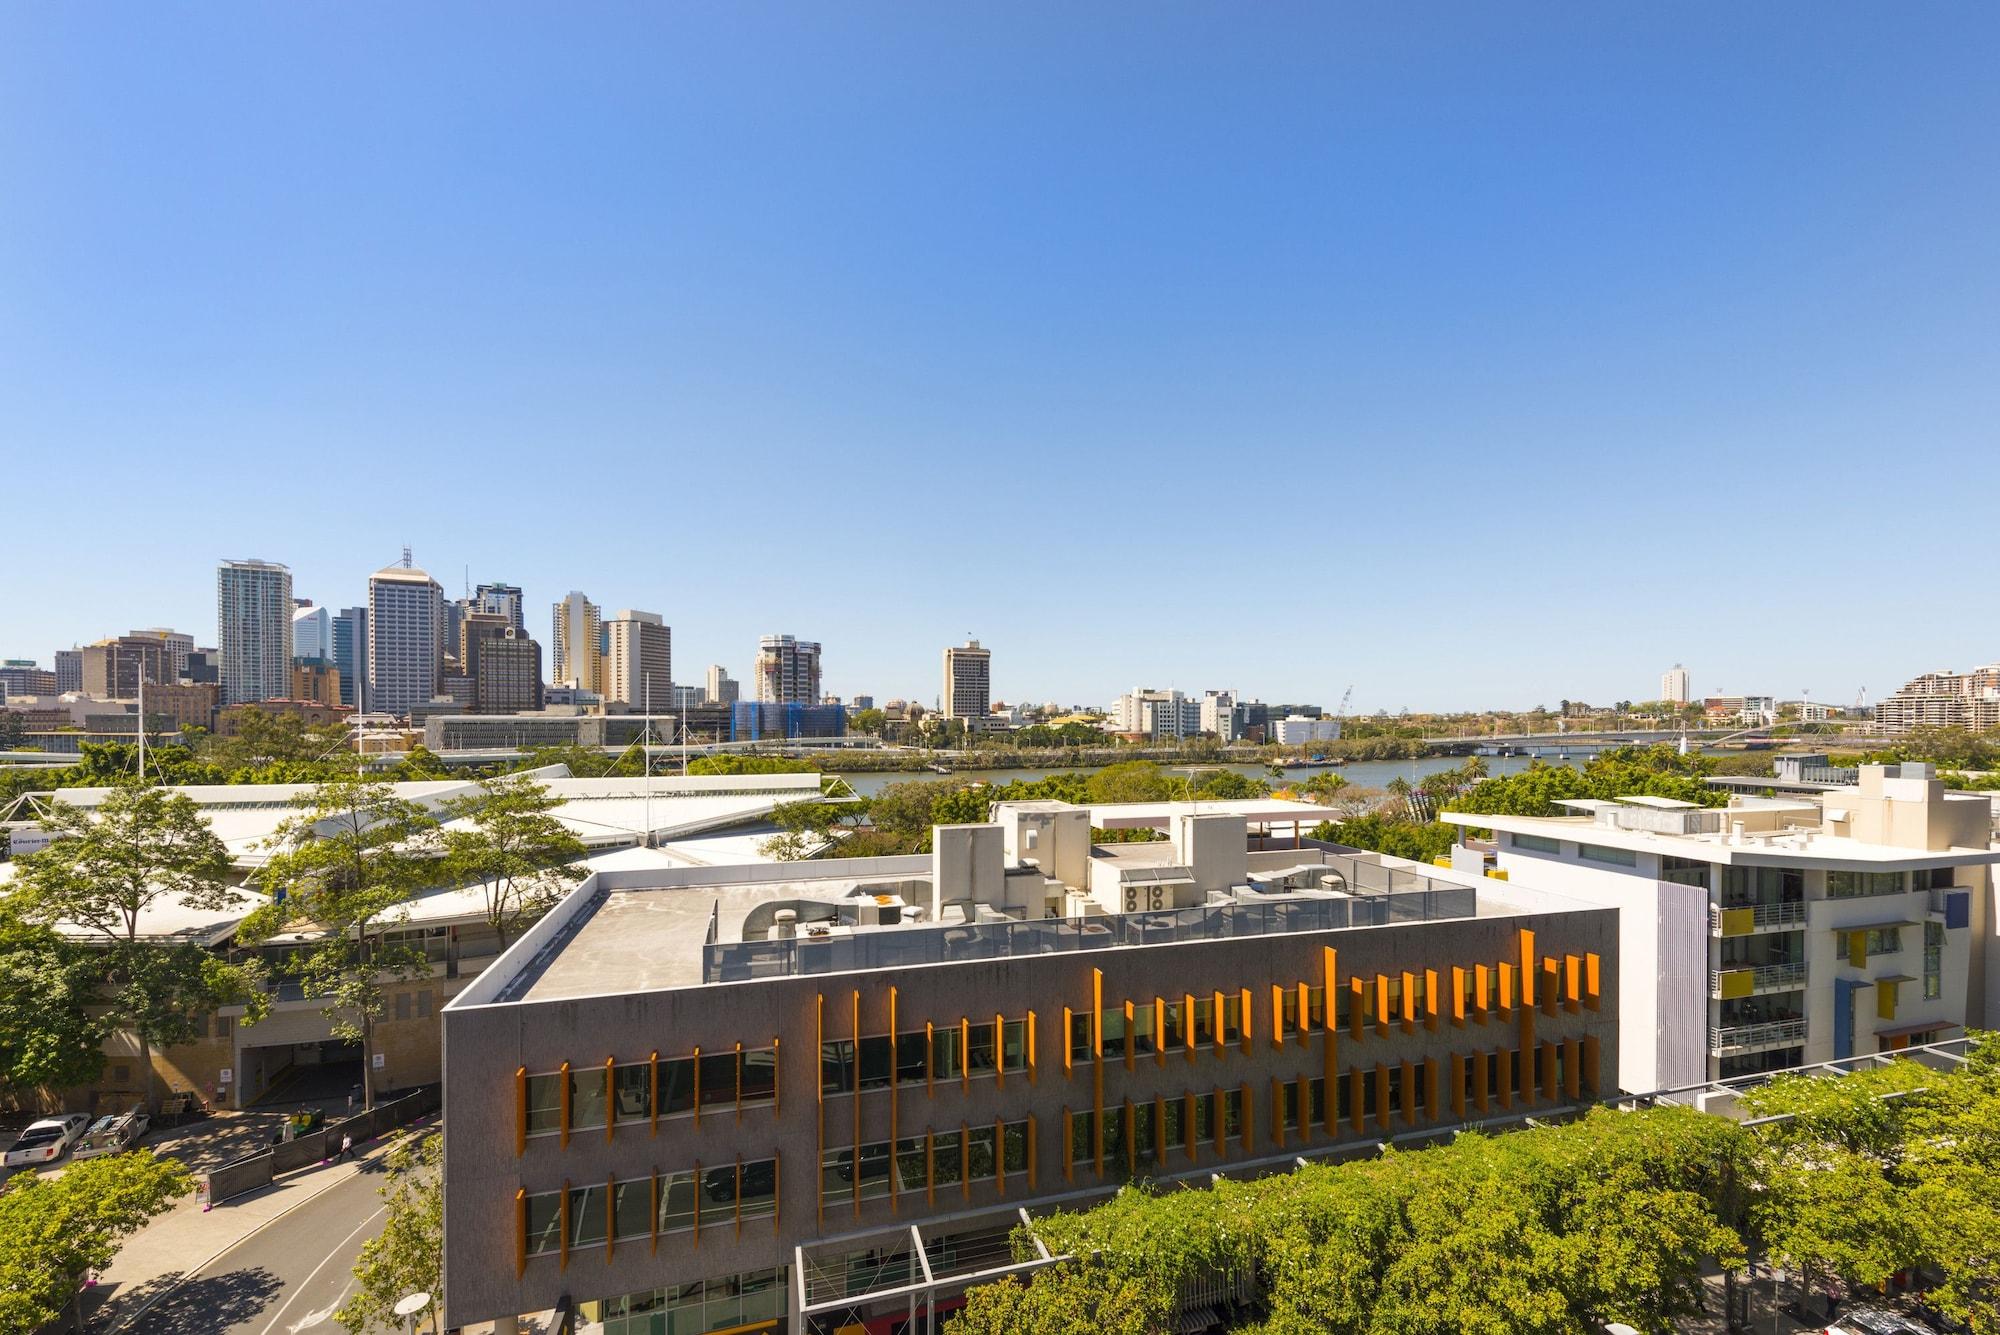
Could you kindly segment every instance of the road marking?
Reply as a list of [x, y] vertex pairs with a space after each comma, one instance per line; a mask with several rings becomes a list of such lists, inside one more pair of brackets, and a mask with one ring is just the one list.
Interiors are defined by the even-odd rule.
[[346, 1244], [370, 1225], [376, 1217], [386, 1212], [386, 1206], [380, 1206], [330, 1250], [322, 1260], [298, 1285], [291, 1296], [279, 1308], [259, 1335], [270, 1335], [286, 1311], [318, 1274]]

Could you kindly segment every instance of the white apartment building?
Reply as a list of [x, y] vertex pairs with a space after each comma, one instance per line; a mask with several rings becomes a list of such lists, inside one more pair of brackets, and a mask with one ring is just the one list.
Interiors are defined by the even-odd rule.
[[2000, 726], [2000, 663], [1982, 666], [1965, 673], [1942, 671], [1924, 674], [1877, 703], [1874, 717], [1881, 733], [1899, 736], [1924, 726], [1958, 726], [1982, 732]]
[[941, 708], [945, 718], [985, 721], [991, 706], [991, 652], [972, 639], [963, 646], [946, 648], [943, 652], [943, 690]]
[[739, 700], [740, 685], [721, 664], [711, 664], [707, 669], [704, 702], [711, 705], [732, 705]]
[[443, 603], [441, 587], [424, 570], [405, 564], [379, 570], [369, 580], [367, 702], [371, 711], [402, 716], [431, 700], [440, 688]]
[[606, 694], [603, 667], [601, 609], [579, 591], [572, 591], [553, 606], [553, 658], [552, 677], [555, 683], [572, 685], [601, 696]]
[[1692, 697], [1690, 676], [1686, 668], [1680, 664], [1676, 664], [1662, 675], [1658, 699], [1662, 701], [1680, 704], [1687, 704]]
[[[1999, 862], [1992, 807], [1984, 795], [1947, 793], [1928, 765], [1863, 766], [1857, 785], [1826, 790], [1820, 800], [1739, 798], [1721, 810], [1651, 797], [1563, 802], [1574, 814], [1546, 817], [1445, 813], [1448, 823], [1494, 831], [1498, 873], [1574, 900], [1620, 908], [1620, 1085], [1641, 1092], [1875, 1053], [1945, 1038], [2000, 1016], [2000, 944], [1994, 932], [1991, 866]], [[1485, 854], [1461, 845], [1454, 863], [1476, 864]]]
[[821, 645], [817, 642], [799, 640], [788, 634], [761, 636], [755, 670], [757, 700], [762, 703], [821, 704]]
[[672, 707], [671, 632], [659, 614], [624, 608], [606, 624], [608, 648], [604, 666], [605, 699], [637, 706]]
[[291, 691], [293, 595], [291, 574], [285, 565], [258, 560], [224, 560], [217, 572], [219, 675], [222, 702], [226, 705], [289, 697]]
[[1133, 691], [1116, 698], [1110, 709], [1110, 732], [1144, 734], [1154, 739], [1176, 739], [1199, 734], [1202, 730], [1202, 702], [1198, 699], [1183, 696], [1180, 691], [1135, 687]]
[[1338, 719], [1314, 718], [1297, 715], [1291, 715], [1272, 723], [1273, 740], [1282, 745], [1299, 745], [1340, 739], [1341, 723]]
[[1234, 692], [1227, 690], [1211, 690], [1205, 692], [1199, 704], [1199, 725], [1201, 733], [1212, 734], [1225, 744], [1238, 740], [1240, 733], [1240, 717]]

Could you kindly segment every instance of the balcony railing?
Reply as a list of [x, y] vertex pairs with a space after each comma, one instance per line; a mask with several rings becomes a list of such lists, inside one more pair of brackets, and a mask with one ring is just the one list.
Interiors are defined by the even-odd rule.
[[[1807, 965], [1802, 961], [1754, 966], [1726, 964], [1710, 971], [1711, 994], [1716, 997], [1745, 995], [1774, 988], [1803, 986], [1807, 977]], [[1730, 976], [1749, 974], [1747, 988], [1740, 979]], [[1725, 994], [1725, 980], [1733, 984]]]
[[1747, 911], [1750, 915], [1750, 930], [1803, 926], [1807, 919], [1808, 905], [1803, 901], [1790, 901], [1738, 906], [1711, 906], [1711, 929], [1714, 934], [1735, 935], [1741, 932], [1728, 930], [1739, 922], [1734, 915]]
[[1710, 1052], [1719, 1055], [1727, 1055], [1769, 1045], [1802, 1043], [1806, 1035], [1806, 1022], [1803, 1018], [1745, 1025], [1711, 1027], [1709, 1032]]

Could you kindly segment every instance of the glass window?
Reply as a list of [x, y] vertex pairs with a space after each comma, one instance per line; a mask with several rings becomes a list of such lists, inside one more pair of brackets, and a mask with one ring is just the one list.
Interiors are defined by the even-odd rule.
[[570, 1220], [571, 1248], [603, 1243], [605, 1238], [606, 1208], [605, 1187], [601, 1184], [580, 1187], [572, 1187], [570, 1191]]
[[1135, 1006], [1131, 1033], [1129, 1037], [1134, 1055], [1151, 1055], [1155, 1050], [1154, 1022], [1156, 1017], [1153, 1006], [1148, 1002]]
[[956, 1025], [934, 1028], [931, 1034], [931, 1052], [933, 1077], [938, 1080], [958, 1080], [961, 1074], [959, 1047], [961, 1035]]
[[1071, 1119], [1069, 1153], [1071, 1162], [1078, 1164], [1088, 1164], [1093, 1160], [1091, 1129], [1092, 1114], [1085, 1111], [1074, 1114]]
[[1099, 1133], [1107, 1173], [1123, 1174], [1126, 1156], [1125, 1116], [1123, 1108], [1109, 1107], [1103, 1112]]
[[995, 1160], [996, 1140], [994, 1128], [988, 1127], [970, 1129], [967, 1139], [966, 1177], [975, 1182], [995, 1178]]
[[775, 1213], [778, 1181], [778, 1166], [775, 1158], [746, 1161], [741, 1167], [741, 1217], [746, 1219], [768, 1217]]
[[996, 1054], [994, 1028], [992, 1021], [971, 1023], [966, 1032], [965, 1070], [973, 1077], [990, 1074], [996, 1069]]
[[1901, 893], [1904, 889], [1903, 873], [1897, 872], [1870, 872], [1836, 869], [1827, 872], [1827, 896], [1831, 899], [1869, 897]]
[[854, 1189], [854, 1153], [851, 1148], [827, 1152], [822, 1158], [821, 1171], [821, 1197], [823, 1205], [846, 1204], [851, 1202]]
[[1326, 1120], [1325, 1087], [1325, 1078], [1313, 1078], [1309, 1083], [1309, 1096], [1308, 1119], [1310, 1124], [1323, 1125]]
[[737, 1184], [737, 1166], [733, 1163], [704, 1171], [699, 1196], [700, 1221], [703, 1228], [733, 1222], [736, 1214]]
[[1071, 1012], [1070, 1017], [1070, 1027], [1069, 1042], [1072, 1062], [1088, 1062], [1093, 1058], [1091, 1020], [1088, 1012]]
[[700, 1101], [703, 1109], [735, 1105], [737, 1100], [738, 1054], [732, 1051], [704, 1055], [700, 1056]]
[[1027, 1122], [1006, 1123], [1003, 1127], [1003, 1147], [1005, 1171], [1010, 1174], [1023, 1173], [1027, 1167]]
[[1003, 1069], [1009, 1073], [1026, 1070], [1027, 1024], [1026, 1020], [1006, 1021], [1003, 1027], [1004, 1039], [1001, 1057]]
[[1870, 929], [1867, 935], [1866, 949], [1869, 955], [1896, 953], [1902, 949], [1900, 927]]
[[894, 1044], [888, 1035], [863, 1037], [860, 1044], [859, 1065], [860, 1089], [867, 1090], [885, 1088], [890, 1085], [894, 1054]]
[[1222, 1130], [1225, 1137], [1234, 1139], [1240, 1132], [1243, 1114], [1242, 1090], [1228, 1090], [1223, 1092], [1223, 1113]]
[[530, 1075], [527, 1080], [527, 1129], [529, 1134], [553, 1133], [561, 1131], [561, 1074]]
[[650, 1236], [651, 1230], [652, 1206], [651, 1196], [652, 1184], [650, 1179], [616, 1183], [613, 1198], [613, 1209], [615, 1237], [622, 1240]]
[[1241, 1037], [1241, 998], [1237, 995], [1225, 995], [1222, 1005], [1221, 1033], [1224, 1043], [1236, 1043]]
[[581, 1069], [573, 1068], [570, 1074], [571, 1098], [571, 1130], [604, 1126], [606, 1118], [606, 1070], [602, 1067], [590, 1067]]
[[661, 1233], [689, 1229], [694, 1226], [696, 1206], [694, 1176], [692, 1172], [662, 1174], [660, 1193], [660, 1229]]
[[1197, 1095], [1195, 1102], [1195, 1132], [1197, 1141], [1212, 1141], [1215, 1137], [1216, 1096], [1212, 1094]]
[[928, 1066], [929, 1041], [926, 1034], [920, 1030], [899, 1035], [897, 1043], [897, 1079], [903, 1083], [921, 1083], [925, 1082]]
[[897, 1183], [899, 1192], [924, 1191], [927, 1181], [927, 1169], [924, 1137], [902, 1137], [897, 1143]]
[[695, 1065], [692, 1057], [661, 1061], [661, 1099], [663, 1115], [691, 1112], [694, 1106], [694, 1087]]
[[747, 1272], [741, 1276], [741, 1320], [748, 1322], [779, 1317], [784, 1314], [784, 1292], [776, 1269]]
[[650, 1064], [618, 1066], [615, 1071], [614, 1092], [617, 1120], [621, 1122], [648, 1119], [651, 1115], [651, 1097], [652, 1069]]
[[821, 1064], [822, 1093], [833, 1094], [851, 1091], [855, 1086], [855, 1045], [852, 1039], [822, 1043]]
[[1632, 850], [1589, 844], [1578, 844], [1579, 856], [1585, 859], [1610, 864], [1625, 866], [1636, 866], [1637, 854]]
[[1162, 1155], [1174, 1148], [1184, 1144], [1186, 1132], [1186, 1119], [1184, 1101], [1178, 1097], [1165, 1099], [1162, 1105], [1161, 1147]]
[[1533, 834], [1515, 833], [1510, 836], [1510, 846], [1522, 850], [1553, 854], [1560, 854], [1561, 845], [1559, 839]]
[[1945, 929], [1942, 923], [1927, 921], [1924, 925], [1923, 994], [1926, 999], [1935, 999], [1941, 996], [1941, 957], [1945, 939]]
[[560, 1247], [561, 1231], [560, 1210], [561, 1192], [548, 1192], [528, 1196], [526, 1200], [527, 1210], [527, 1252], [532, 1255], [556, 1252]]
[[860, 1193], [863, 1199], [871, 1199], [891, 1194], [891, 1155], [889, 1143], [885, 1141], [862, 1145], [860, 1157]]
[[1126, 1032], [1122, 1007], [1106, 1007], [1102, 1016], [1102, 1052], [1107, 1061], [1122, 1060], [1125, 1052]]
[[1135, 1162], [1141, 1166], [1149, 1166], [1157, 1161], [1158, 1151], [1157, 1129], [1154, 1119], [1154, 1106], [1149, 1102], [1134, 1105], [1132, 1113], [1132, 1118]]
[[1665, 882], [1693, 886], [1708, 886], [1710, 863], [1700, 860], [1663, 854], [1659, 879]]
[[1301, 1125], [1300, 1081], [1285, 1082], [1281, 1087], [1282, 1122], [1286, 1127], [1296, 1129]]
[[932, 1137], [932, 1150], [935, 1187], [958, 1185], [962, 1175], [961, 1134], [953, 1131], [942, 1131]]
[[1213, 1017], [1213, 999], [1195, 1000], [1192, 1010], [1192, 1021], [1195, 1046], [1210, 1046], [1214, 1040]]
[[776, 1093], [776, 1050], [761, 1048], [742, 1053], [741, 1079], [742, 1083], [742, 1098], [745, 1103], [774, 1101]]

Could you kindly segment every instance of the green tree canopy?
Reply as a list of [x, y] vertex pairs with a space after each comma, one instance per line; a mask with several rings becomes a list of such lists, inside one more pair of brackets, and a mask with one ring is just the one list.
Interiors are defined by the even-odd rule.
[[[351, 1335], [365, 1335], [371, 1331], [399, 1332], [405, 1329], [393, 1306], [413, 1292], [442, 1294], [443, 1224], [442, 1136], [434, 1133], [406, 1140], [387, 1155], [388, 1179], [379, 1190], [387, 1212], [381, 1232], [366, 1242], [354, 1270], [358, 1290], [337, 1309], [335, 1316]], [[427, 1309], [431, 1330], [437, 1330], [438, 1302]]]
[[501, 776], [482, 780], [474, 793], [447, 801], [443, 812], [455, 826], [444, 831], [445, 867], [452, 880], [478, 886], [483, 892], [487, 923], [497, 932], [503, 951], [518, 929], [542, 914], [587, 874], [576, 862], [587, 852], [581, 840], [554, 815], [562, 803], [542, 784], [522, 776]]
[[117, 1253], [119, 1242], [193, 1187], [187, 1170], [177, 1162], [140, 1150], [72, 1162], [60, 1176], [17, 1174], [0, 1194], [0, 1333], [26, 1335], [57, 1319], [73, 1299], [87, 1271], [105, 1269]]

